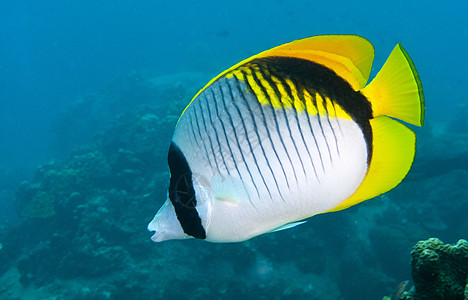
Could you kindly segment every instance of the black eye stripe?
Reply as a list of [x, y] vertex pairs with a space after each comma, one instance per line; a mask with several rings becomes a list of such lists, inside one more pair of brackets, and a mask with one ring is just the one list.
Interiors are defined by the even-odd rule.
[[175, 209], [176, 214], [181, 226], [185, 233], [196, 238], [202, 239], [206, 239], [206, 233], [202, 225], [196, 206], [197, 203], [192, 182], [192, 173], [185, 157], [177, 145], [172, 142], [170, 146], [168, 157], [168, 162], [171, 174], [169, 190], [169, 198]]

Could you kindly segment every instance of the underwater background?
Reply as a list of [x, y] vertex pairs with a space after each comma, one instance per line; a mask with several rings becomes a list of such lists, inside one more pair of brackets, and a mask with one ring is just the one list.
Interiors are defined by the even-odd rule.
[[[56, 1], [1, 0], [0, 5], [0, 299], [294, 299], [378, 299], [391, 294], [401, 281], [411, 280], [411, 249], [419, 241], [434, 237], [451, 244], [468, 237], [468, 121], [467, 78], [468, 22], [466, 1], [216, 1]], [[169, 180], [167, 153], [176, 120], [195, 93], [217, 74], [239, 61], [266, 49], [297, 39], [321, 34], [358, 34], [373, 42], [376, 52], [371, 78], [376, 74], [396, 44], [401, 41], [415, 63], [423, 85], [426, 102], [426, 126], [417, 129], [418, 149], [413, 167], [405, 180], [392, 191], [343, 211], [315, 216], [300, 227], [258, 237], [242, 243], [215, 244], [194, 240], [153, 243], [145, 227], [165, 200]]]

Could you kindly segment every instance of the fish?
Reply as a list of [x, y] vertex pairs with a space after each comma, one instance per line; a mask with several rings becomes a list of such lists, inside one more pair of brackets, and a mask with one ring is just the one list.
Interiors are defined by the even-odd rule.
[[370, 41], [358, 35], [320, 35], [293, 41], [267, 50], [242, 61], [219, 74], [195, 95], [181, 115], [175, 127], [168, 153], [168, 164], [170, 175], [167, 199], [147, 227], [154, 232], [151, 238], [155, 243], [167, 240], [194, 238], [218, 243], [241, 242], [263, 234], [291, 228], [301, 224], [314, 215], [342, 210], [377, 196], [396, 187], [408, 173], [414, 160], [416, 148], [416, 134], [402, 122], [423, 127], [425, 106], [421, 80], [413, 62], [401, 43], [397, 44], [380, 70], [368, 85], [375, 50]]
[[391, 296], [385, 296], [381, 299], [384, 300], [397, 300], [402, 299], [403, 294], [404, 294], [409, 283], [409, 280], [405, 280], [407, 281], [400, 282], [396, 288], [394, 292]]

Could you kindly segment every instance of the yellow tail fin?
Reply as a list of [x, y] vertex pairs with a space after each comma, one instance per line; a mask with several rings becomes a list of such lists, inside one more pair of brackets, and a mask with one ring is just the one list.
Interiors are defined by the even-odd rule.
[[372, 156], [368, 171], [362, 183], [355, 193], [331, 211], [341, 210], [391, 190], [401, 182], [409, 171], [414, 160], [416, 137], [414, 132], [402, 123], [391, 118], [395, 118], [422, 127], [424, 120], [424, 99], [421, 82], [414, 65], [407, 52], [398, 44], [394, 49], [380, 71], [370, 84], [360, 91], [371, 102], [374, 118], [370, 120], [373, 135], [372, 148]]
[[424, 121], [424, 98], [422, 89], [422, 85], [415, 67], [410, 57], [399, 43], [393, 50], [389, 57], [382, 68], [372, 82], [360, 91], [371, 102], [374, 117], [384, 115], [392, 117], [418, 126], [422, 126]]

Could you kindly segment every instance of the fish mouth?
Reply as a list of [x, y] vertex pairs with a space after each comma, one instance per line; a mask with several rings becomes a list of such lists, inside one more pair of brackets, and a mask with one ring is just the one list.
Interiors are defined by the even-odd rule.
[[151, 232], [155, 232], [154, 233], [151, 237], [151, 240], [155, 242], [161, 242], [168, 239], [167, 236], [168, 236], [165, 231], [160, 229], [158, 230], [157, 230], [151, 226], [152, 224], [151, 222], [148, 226], [148, 230]]
[[147, 227], [148, 231], [153, 232], [155, 232], [154, 233], [151, 238], [152, 241], [156, 242], [160, 242], [164, 240], [163, 238], [164, 236], [164, 230], [161, 229], [159, 225], [159, 221], [158, 223], [155, 217], [148, 225]]
[[160, 242], [168, 240], [179, 239], [185, 239], [190, 237], [184, 233], [180, 225], [176, 224], [167, 224], [161, 220], [156, 215], [153, 220], [148, 224], [147, 229], [151, 232], [155, 232], [150, 239], [155, 242]]
[[159, 242], [167, 240], [180, 239], [185, 239], [189, 237], [187, 234], [185, 234], [177, 217], [173, 206], [170, 200], [166, 200], [165, 204], [160, 208], [154, 217], [152, 221], [148, 224], [147, 229], [155, 232], [151, 239], [156, 242]]
[[155, 232], [154, 233], [151, 238], [152, 241], [156, 242], [160, 242], [168, 240], [180, 239], [184, 239], [189, 238], [189, 236], [185, 234], [180, 234], [169, 230], [159, 229], [158, 230], [150, 228], [151, 223], [148, 227], [149, 231]]
[[164, 238], [164, 234], [160, 232], [155, 232], [155, 233], [151, 238], [152, 241], [157, 242], [161, 242], [165, 240]]

